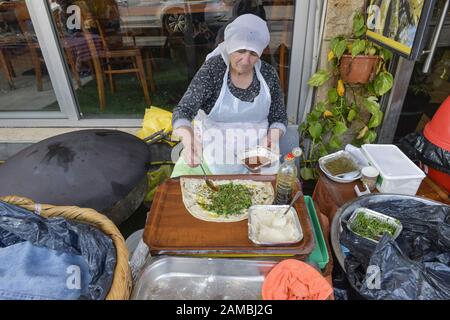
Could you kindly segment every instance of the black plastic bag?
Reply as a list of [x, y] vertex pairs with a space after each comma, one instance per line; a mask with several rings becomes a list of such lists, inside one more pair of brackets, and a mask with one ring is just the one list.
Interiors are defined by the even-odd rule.
[[[398, 219], [402, 223], [403, 229], [398, 238], [394, 241], [387, 235], [377, 244], [363, 238], [346, 229], [346, 224], [349, 216], [342, 217], [342, 224], [343, 230], [340, 237], [340, 241], [350, 252], [345, 261], [345, 268], [350, 284], [365, 297], [371, 299], [450, 299], [450, 207], [445, 205], [428, 205], [412, 200], [392, 200], [390, 201], [371, 204], [368, 208]], [[367, 280], [371, 276], [367, 274], [369, 266], [380, 269], [381, 289], [375, 290], [367, 288]]]
[[92, 279], [88, 288], [89, 296], [81, 296], [80, 299], [99, 300], [104, 300], [111, 287], [116, 263], [116, 251], [113, 243], [111, 239], [99, 230], [87, 224], [80, 223], [62, 218], [55, 218], [47, 219], [22, 208], [0, 201], [0, 248], [8, 247], [17, 243], [27, 241], [36, 246], [44, 247], [69, 254], [80, 255], [84, 258], [88, 266]]
[[379, 287], [376, 286], [376, 280], [370, 275], [364, 278], [360, 291], [363, 296], [370, 299], [385, 300], [446, 300], [450, 299], [450, 268], [447, 260], [447, 264], [434, 261], [428, 262], [420, 262], [409, 259], [402, 251], [392, 238], [385, 235], [380, 241], [370, 260], [370, 267], [374, 270], [379, 270], [378, 276], [380, 277]]
[[410, 158], [415, 159], [434, 169], [436, 169], [445, 173], [450, 174], [450, 152], [447, 151], [435, 145], [426, 139], [423, 134], [411, 133], [400, 140], [400, 142], [404, 151]]

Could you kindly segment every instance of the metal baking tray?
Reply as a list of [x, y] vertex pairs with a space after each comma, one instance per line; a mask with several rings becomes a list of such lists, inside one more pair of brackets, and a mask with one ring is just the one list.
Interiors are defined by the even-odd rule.
[[347, 229], [361, 237], [378, 244], [378, 241], [361, 235], [352, 230], [351, 226], [359, 213], [363, 213], [367, 218], [373, 218], [378, 220], [389, 224], [395, 227], [396, 231], [392, 237], [394, 240], [398, 237], [402, 230], [402, 225], [400, 221], [396, 219], [378, 212], [367, 208], [357, 208], [353, 213], [350, 218], [347, 222]]
[[[345, 183], [354, 181], [360, 178], [361, 178], [361, 166], [358, 165], [353, 157], [346, 151], [341, 150], [335, 153], [319, 158], [318, 162], [320, 168], [326, 175], [328, 177], [333, 181]], [[326, 164], [334, 159], [342, 157], [343, 157], [349, 160], [355, 168], [359, 170], [359, 174], [356, 175], [349, 178], [340, 178], [335, 175], [334, 175], [326, 168]]]
[[257, 300], [261, 299], [261, 288], [266, 275], [278, 261], [200, 258], [178, 257], [152, 257], [141, 270], [136, 282], [131, 296], [131, 300]]
[[299, 232], [299, 238], [291, 242], [285, 242], [281, 243], [273, 242], [262, 242], [257, 239], [257, 232], [253, 217], [255, 211], [259, 209], [264, 209], [268, 211], [274, 211], [283, 212], [288, 209], [289, 205], [254, 205], [249, 208], [248, 223], [248, 236], [250, 240], [254, 243], [258, 245], [291, 245], [300, 242], [303, 238], [303, 233], [298, 216], [297, 212], [293, 206], [290, 210], [293, 217], [295, 226]]

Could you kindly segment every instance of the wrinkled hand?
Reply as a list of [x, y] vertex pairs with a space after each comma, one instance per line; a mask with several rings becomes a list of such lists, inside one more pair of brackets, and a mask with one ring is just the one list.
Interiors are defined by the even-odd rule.
[[186, 163], [190, 167], [197, 167], [201, 163], [202, 155], [202, 146], [201, 141], [199, 141], [198, 137], [194, 137], [193, 129], [189, 127], [180, 127], [174, 131], [174, 135], [178, 136], [180, 138], [184, 148], [181, 154]]
[[266, 147], [272, 151], [277, 151], [279, 147], [280, 136], [281, 137], [283, 133], [284, 132], [280, 129], [276, 128], [268, 129], [268, 133], [264, 138], [261, 144], [262, 146]]
[[202, 160], [202, 146], [200, 142], [195, 139], [188, 144], [183, 143], [185, 147], [183, 150], [182, 155], [185, 161], [188, 166], [193, 168], [199, 166]]

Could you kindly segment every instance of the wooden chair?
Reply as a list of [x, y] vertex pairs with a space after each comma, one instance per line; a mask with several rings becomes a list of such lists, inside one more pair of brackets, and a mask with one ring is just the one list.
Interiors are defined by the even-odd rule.
[[[30, 52], [31, 60], [35, 73], [36, 78], [37, 90], [42, 92], [43, 88], [41, 64], [45, 63], [40, 52], [40, 46], [38, 42], [33, 39], [34, 31], [29, 13], [27, 8], [25, 2], [14, 1], [12, 2], [0, 2], [0, 11], [7, 12], [9, 11], [14, 13], [16, 20], [25, 39]], [[2, 62], [2, 69], [6, 67], [9, 72], [4, 72], [4, 74], [8, 73], [7, 78], [11, 87], [14, 88], [12, 77], [14, 74], [11, 64], [6, 60], [6, 56], [3, 51], [0, 59], [7, 62]]]
[[18, 23], [27, 43], [30, 52], [31, 60], [35, 72], [37, 88], [38, 91], [43, 91], [43, 87], [42, 74], [41, 64], [46, 64], [42, 56], [39, 43], [32, 37], [35, 33], [32, 24], [31, 18], [27, 9], [25, 2], [14, 2], [4, 3], [5, 6], [12, 8], [15, 12]]
[[7, 50], [0, 48], [0, 68], [3, 74], [9, 85], [10, 89], [15, 89], [14, 82], [13, 83], [14, 71], [8, 56]]
[[[122, 74], [135, 73], [142, 87], [144, 96], [146, 102], [150, 107], [151, 103], [145, 71], [145, 69], [140, 49], [134, 48], [114, 49], [110, 49], [107, 42], [101, 25], [97, 19], [90, 13], [86, 4], [82, 2], [77, 2], [81, 9], [83, 21], [82, 22], [82, 29], [91, 55], [96, 77], [101, 111], [105, 108], [106, 102], [103, 74], [108, 76], [110, 86], [112, 93], [116, 91], [113, 75], [118, 74]], [[115, 68], [117, 65], [131, 64], [133, 67], [121, 68]], [[92, 29], [97, 29], [98, 35], [91, 32]]]

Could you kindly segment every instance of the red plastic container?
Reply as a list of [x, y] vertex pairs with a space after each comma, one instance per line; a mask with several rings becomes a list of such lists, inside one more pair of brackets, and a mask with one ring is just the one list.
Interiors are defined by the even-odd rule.
[[423, 133], [426, 138], [435, 145], [449, 152], [450, 152], [450, 95], [442, 104], [437, 111], [430, 122], [426, 125]]
[[450, 175], [438, 170], [428, 167], [428, 177], [434, 181], [442, 187], [449, 193], [450, 193]]
[[[450, 152], [450, 95], [442, 104], [437, 111], [430, 122], [426, 125], [423, 133], [426, 139], [428, 140], [436, 146], [441, 148], [446, 151]], [[450, 193], [450, 175], [444, 172], [428, 167], [428, 175], [431, 179], [444, 188]]]

